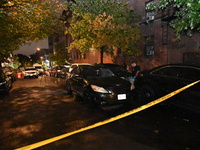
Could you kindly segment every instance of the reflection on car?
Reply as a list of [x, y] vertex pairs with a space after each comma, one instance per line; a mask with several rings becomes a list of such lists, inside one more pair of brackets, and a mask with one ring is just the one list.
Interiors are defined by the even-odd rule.
[[72, 77], [67, 79], [66, 82], [66, 88], [68, 93], [70, 94], [72, 93], [81, 97], [87, 103], [91, 105], [107, 105], [124, 104], [130, 102], [131, 98], [130, 82], [129, 82], [114, 75], [114, 73], [110, 70], [106, 68], [104, 68], [100, 66], [77, 66], [79, 67], [73, 69], [72, 72], [73, 73]]
[[72, 63], [69, 68], [69, 70], [67, 74], [66, 73], [66, 78], [69, 78], [73, 75], [72, 70], [78, 67], [79, 66], [91, 66], [91, 64], [87, 63]]
[[3, 71], [1, 67], [0, 70], [0, 93], [3, 94], [8, 94], [10, 90], [12, 87], [12, 81], [11, 77], [7, 76]]
[[131, 73], [127, 71], [124, 67], [117, 64], [105, 63], [106, 64], [99, 63], [101, 64], [95, 64], [95, 66], [102, 66], [102, 67], [110, 69], [115, 75], [122, 78], [123, 79], [128, 80], [131, 84], [131, 88], [133, 91], [134, 87], [134, 82], [135, 80]]
[[[149, 100], [149, 101], [159, 97], [167, 94], [185, 86], [195, 81], [200, 80], [200, 65], [190, 64], [167, 64], [169, 65], [164, 65], [151, 69], [152, 70], [141, 71], [139, 75], [136, 79], [135, 82], [135, 86], [137, 90], [139, 90], [140, 95], [143, 100]], [[170, 101], [170, 103], [185, 107], [189, 109], [199, 109], [200, 111], [200, 85], [198, 82], [198, 84], [180, 93], [175, 97], [177, 97], [175, 101]]]
[[129, 80], [129, 78], [133, 75], [131, 73], [127, 71], [124, 67], [116, 64], [106, 63], [104, 64], [95, 64], [95, 66], [102, 66], [109, 69], [117, 76], [121, 77], [123, 79]]
[[49, 74], [51, 75], [49, 76], [56, 77], [60, 77], [61, 73], [61, 70], [66, 67], [62, 66], [56, 66], [51, 68]]
[[60, 78], [66, 78], [69, 72], [69, 67], [71, 66], [65, 66], [61, 69], [60, 74]]
[[13, 83], [16, 79], [15, 76], [16, 76], [14, 71], [12, 67], [8, 66], [4, 67], [2, 67], [2, 69], [7, 76], [11, 77]]

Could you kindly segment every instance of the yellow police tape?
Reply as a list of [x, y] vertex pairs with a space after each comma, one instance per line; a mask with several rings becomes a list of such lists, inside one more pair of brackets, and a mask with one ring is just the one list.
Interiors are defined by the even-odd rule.
[[192, 83], [186, 86], [168, 94], [151, 102], [139, 107], [127, 112], [117, 116], [111, 118], [94, 124], [77, 130], [75, 131], [70, 132], [56, 137], [45, 140], [37, 143], [26, 146], [25, 146], [14, 150], [29, 150], [37, 148], [48, 144], [59, 140], [70, 136], [81, 132], [95, 128], [112, 122], [123, 118], [131, 115], [138, 112], [148, 108], [164, 101], [167, 99], [172, 97], [177, 94], [194, 85], [200, 82], [200, 80], [197, 81]]

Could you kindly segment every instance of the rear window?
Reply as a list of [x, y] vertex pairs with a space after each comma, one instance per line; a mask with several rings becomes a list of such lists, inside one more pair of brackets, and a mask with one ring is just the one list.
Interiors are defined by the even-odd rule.
[[106, 67], [113, 71], [114, 72], [126, 72], [126, 71], [123, 67], [119, 66], [107, 66], [109, 67], [105, 66]]

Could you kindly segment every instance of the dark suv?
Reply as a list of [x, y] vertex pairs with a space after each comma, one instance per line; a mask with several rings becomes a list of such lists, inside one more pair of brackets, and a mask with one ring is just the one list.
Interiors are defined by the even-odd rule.
[[[136, 79], [135, 82], [135, 86], [138, 91], [139, 91], [140, 95], [143, 100], [150, 101], [154, 99], [174, 91], [191, 83], [195, 81], [200, 80], [200, 65], [196, 64], [167, 64], [169, 65], [164, 65], [151, 69], [152, 70], [141, 71], [139, 75]], [[178, 94], [177, 100], [172, 102], [179, 105], [183, 105], [186, 107], [198, 107], [200, 110], [200, 83], [198, 83], [198, 84]]]

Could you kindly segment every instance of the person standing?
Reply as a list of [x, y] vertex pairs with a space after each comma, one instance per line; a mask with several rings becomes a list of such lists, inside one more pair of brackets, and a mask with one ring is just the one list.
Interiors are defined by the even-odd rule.
[[135, 63], [133, 63], [131, 64], [132, 70], [131, 69], [132, 73], [132, 76], [135, 77], [140, 70], [140, 66]]

